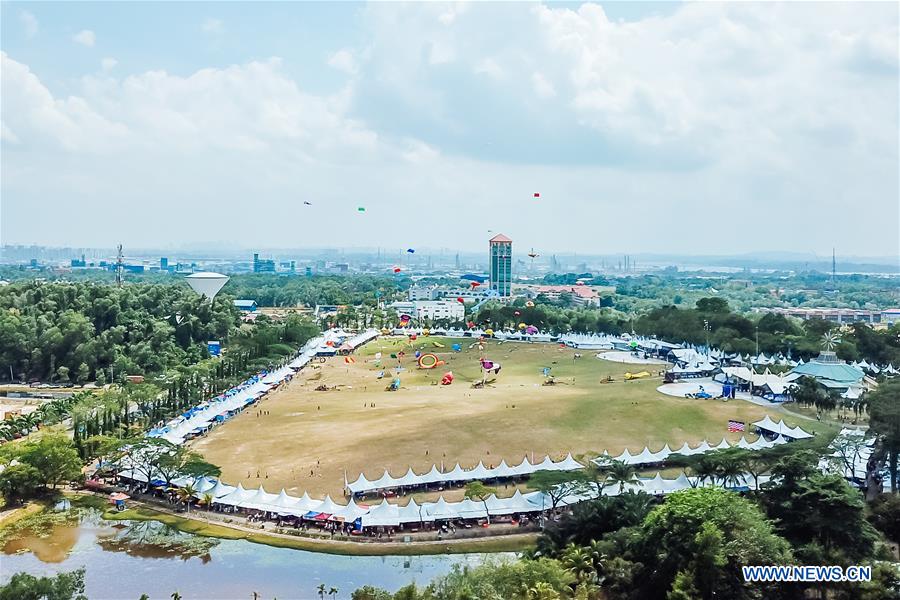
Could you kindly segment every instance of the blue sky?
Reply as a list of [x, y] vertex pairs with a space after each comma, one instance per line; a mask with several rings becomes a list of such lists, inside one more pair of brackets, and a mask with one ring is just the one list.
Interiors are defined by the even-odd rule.
[[[100, 246], [122, 241], [131, 246], [225, 243], [238, 247], [345, 246], [407, 245], [478, 249], [489, 228], [546, 251], [721, 253], [778, 250], [827, 253], [832, 246], [855, 255], [897, 255], [898, 238], [898, 9], [896, 4], [460, 3], [6, 3], [1, 3], [3, 62], [0, 232], [4, 243]], [[883, 217], [847, 222], [856, 209]]]

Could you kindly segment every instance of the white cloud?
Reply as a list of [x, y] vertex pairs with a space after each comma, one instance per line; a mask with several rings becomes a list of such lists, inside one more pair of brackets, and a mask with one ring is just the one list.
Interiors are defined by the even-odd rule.
[[110, 71], [115, 68], [118, 63], [116, 59], [108, 57], [101, 59], [101, 64], [102, 70], [106, 72]]
[[90, 30], [82, 30], [75, 34], [72, 38], [73, 41], [79, 44], [83, 45], [87, 47], [93, 47], [96, 41], [96, 37], [94, 32]]
[[328, 65], [338, 70], [351, 75], [357, 73], [357, 64], [353, 52], [348, 49], [341, 49], [330, 56], [327, 62]]
[[502, 69], [498, 63], [493, 59], [488, 57], [479, 60], [474, 67], [474, 72], [477, 74], [484, 74], [494, 79], [501, 79], [504, 74]]
[[201, 25], [201, 29], [204, 33], [213, 34], [222, 34], [225, 30], [224, 23], [222, 20], [215, 18], [207, 18]]
[[546, 79], [542, 73], [538, 72], [534, 72], [532, 75], [532, 84], [535, 92], [541, 99], [548, 99], [556, 96], [556, 91], [553, 85]]
[[28, 11], [23, 10], [18, 14], [23, 27], [26, 37], [30, 39], [37, 35], [39, 28], [39, 23], [35, 15]]

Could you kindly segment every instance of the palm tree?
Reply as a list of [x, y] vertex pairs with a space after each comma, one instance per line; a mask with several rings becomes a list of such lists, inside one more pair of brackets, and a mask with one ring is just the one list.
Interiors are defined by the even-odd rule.
[[182, 501], [186, 506], [188, 513], [190, 508], [190, 503], [194, 495], [197, 491], [193, 485], [194, 484], [189, 483], [182, 487], [177, 490], [177, 495], [180, 501]]
[[182, 600], [182, 597], [178, 591], [176, 591], [171, 594], [171, 600]]
[[202, 499], [201, 497], [200, 503], [204, 505], [207, 510], [211, 510], [212, 504], [214, 500], [213, 495], [208, 493], [204, 493]]
[[528, 589], [527, 596], [528, 600], [559, 600], [561, 597], [559, 593], [554, 589], [550, 583], [544, 582], [537, 582], [535, 585]]
[[618, 484], [620, 494], [624, 492], [625, 485], [634, 480], [637, 472], [636, 468], [632, 465], [627, 464], [621, 461], [612, 460], [607, 464], [603, 468], [607, 476], [607, 481], [613, 485]]
[[326, 587], [324, 583], [320, 583], [317, 588], [317, 591], [319, 595], [321, 600], [324, 600], [325, 592], [325, 587]]
[[564, 550], [560, 560], [564, 567], [575, 575], [578, 581], [584, 581], [593, 579], [596, 575], [594, 567], [593, 558], [590, 551], [571, 542]]
[[339, 591], [338, 588], [332, 587], [331, 587], [328, 592], [328, 596], [333, 596], [337, 595], [338, 591]]

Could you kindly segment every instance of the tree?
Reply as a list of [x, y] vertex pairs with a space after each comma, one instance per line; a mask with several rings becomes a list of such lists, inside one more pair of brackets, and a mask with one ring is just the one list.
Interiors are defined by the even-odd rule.
[[496, 493], [495, 489], [484, 485], [484, 483], [480, 481], [472, 481], [466, 485], [464, 494], [465, 498], [481, 501], [483, 504], [486, 512], [487, 522], [490, 525], [490, 517], [486, 499], [492, 494]]
[[583, 474], [578, 472], [550, 471], [538, 471], [529, 478], [528, 487], [541, 492], [550, 499], [551, 503], [550, 509], [555, 511], [560, 502], [566, 497], [582, 491], [586, 486]]
[[64, 572], [48, 577], [36, 577], [27, 573], [15, 573], [6, 585], [0, 586], [0, 600], [88, 600], [84, 593], [85, 588], [84, 579], [86, 569], [82, 568], [71, 572]]
[[190, 508], [190, 504], [193, 498], [197, 491], [195, 487], [189, 483], [177, 489], [177, 495], [180, 501], [185, 504], [186, 508], [189, 512]]
[[871, 509], [869, 519], [873, 525], [890, 539], [896, 542], [900, 539], [900, 495], [892, 494], [881, 494], [871, 505]]
[[76, 479], [81, 473], [81, 460], [71, 441], [64, 434], [46, 433], [36, 440], [31, 440], [26, 443], [20, 458], [21, 462], [32, 466], [40, 472], [44, 485], [48, 485], [54, 488], [62, 482]]
[[[808, 547], [816, 555], [809, 558], [823, 558], [831, 560], [845, 557], [854, 561], [870, 557], [877, 536], [865, 518], [864, 504], [861, 495], [839, 475], [823, 474], [817, 470], [815, 454], [808, 451], [800, 451], [779, 461], [772, 468], [773, 481], [763, 487], [766, 492], [764, 498], [768, 515], [775, 520], [778, 530], [797, 547]], [[812, 545], [822, 549], [817, 551]]]
[[880, 436], [880, 441], [888, 455], [888, 461], [893, 493], [898, 493], [898, 456], [900, 456], [900, 379], [894, 377], [884, 382], [875, 390], [869, 394], [869, 404], [870, 430]]
[[601, 472], [606, 474], [606, 482], [613, 485], [618, 485], [620, 494], [624, 492], [625, 485], [635, 480], [637, 472], [636, 468], [632, 465], [627, 464], [622, 461], [611, 460], [600, 467]]
[[770, 524], [755, 504], [731, 492], [717, 488], [696, 488], [673, 493], [647, 516], [630, 545], [635, 560], [645, 565], [635, 577], [637, 597], [652, 599], [665, 597], [679, 573], [689, 573], [703, 598], [716, 597], [737, 599], [767, 597], [766, 586], [745, 584], [739, 565], [789, 564], [792, 559], [788, 543], [774, 533]]
[[0, 474], [0, 492], [9, 504], [15, 504], [34, 497], [43, 485], [44, 480], [40, 471], [29, 464], [16, 464], [5, 468]]

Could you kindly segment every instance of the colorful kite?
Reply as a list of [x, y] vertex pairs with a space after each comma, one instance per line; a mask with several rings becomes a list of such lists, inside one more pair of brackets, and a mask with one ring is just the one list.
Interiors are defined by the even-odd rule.
[[526, 329], [526, 334], [531, 335], [537, 334], [538, 332], [539, 331], [537, 327], [533, 326], [527, 326]]
[[405, 251], [410, 254], [416, 253], [415, 252], [415, 250], [411, 248], [409, 248]]
[[538, 192], [534, 192], [533, 195], [534, 198], [540, 198], [540, 193]]
[[464, 305], [465, 301], [463, 297], [457, 297], [457, 302], [458, 302]]
[[448, 385], [452, 384], [454, 377], [452, 373], [448, 371], [443, 375], [441, 380], [440, 383], [442, 385]]
[[431, 353], [425, 353], [418, 357], [418, 364], [419, 368], [424, 369], [432, 369], [436, 367], [440, 361], [436, 355]]
[[484, 371], [488, 372], [492, 372], [497, 375], [501, 369], [501, 364], [487, 359], [481, 359], [481, 366]]
[[347, 364], [353, 364], [355, 363], [355, 359], [353, 357], [349, 356], [345, 356], [344, 358], [344, 362]]
[[457, 343], [456, 343], [452, 345], [452, 348], [454, 352], [459, 352], [463, 349], [462, 348], [461, 344]]

